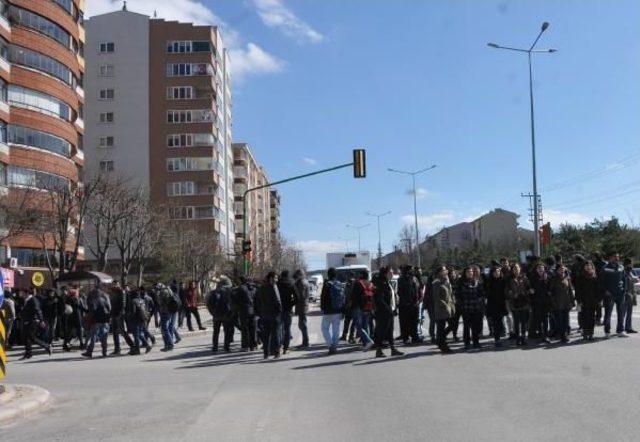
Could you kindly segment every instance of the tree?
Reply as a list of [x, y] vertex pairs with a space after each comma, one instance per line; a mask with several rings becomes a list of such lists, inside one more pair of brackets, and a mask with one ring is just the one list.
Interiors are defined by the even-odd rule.
[[27, 188], [13, 188], [2, 193], [0, 197], [0, 244], [5, 244], [8, 240], [19, 236], [33, 229], [33, 225], [37, 217], [37, 212], [34, 208], [36, 207], [33, 189]]

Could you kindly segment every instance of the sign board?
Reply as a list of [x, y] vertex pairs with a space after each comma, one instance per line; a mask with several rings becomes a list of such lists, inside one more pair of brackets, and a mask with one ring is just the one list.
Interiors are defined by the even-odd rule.
[[36, 287], [41, 287], [44, 283], [45, 282], [45, 278], [42, 272], [37, 271], [32, 274], [31, 283]]

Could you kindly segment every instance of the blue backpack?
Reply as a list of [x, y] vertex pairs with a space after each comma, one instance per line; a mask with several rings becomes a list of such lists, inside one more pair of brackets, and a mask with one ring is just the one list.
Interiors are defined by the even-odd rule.
[[334, 311], [340, 311], [344, 309], [346, 304], [345, 288], [345, 284], [341, 282], [337, 281], [328, 281], [329, 287], [331, 306]]

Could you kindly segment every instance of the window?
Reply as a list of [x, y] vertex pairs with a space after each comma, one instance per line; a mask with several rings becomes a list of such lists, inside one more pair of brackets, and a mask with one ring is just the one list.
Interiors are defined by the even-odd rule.
[[68, 48], [71, 48], [71, 36], [62, 28], [53, 22], [45, 18], [30, 11], [13, 6], [11, 6], [9, 12], [10, 19], [17, 24], [34, 30], [44, 34], [52, 38]]
[[113, 100], [114, 98], [114, 89], [101, 89], [99, 92], [99, 99], [102, 100]]
[[167, 53], [187, 53], [192, 52], [192, 41], [169, 41], [167, 44]]
[[57, 117], [71, 122], [71, 108], [67, 104], [52, 96], [30, 89], [10, 84], [8, 92], [8, 101], [13, 106], [24, 108]]
[[215, 143], [215, 138], [213, 134], [209, 133], [195, 133], [197, 134], [193, 134], [193, 145], [196, 146], [213, 146]]
[[100, 161], [99, 166], [101, 172], [112, 172], [114, 169], [114, 164], [113, 160], [104, 160]]
[[185, 158], [167, 158], [167, 171], [201, 171], [214, 170], [217, 164], [213, 158], [209, 157], [189, 157]]
[[193, 145], [193, 138], [192, 134], [171, 134], [167, 136], [167, 147], [189, 147]]
[[69, 68], [54, 59], [40, 53], [15, 45], [10, 45], [9, 50], [9, 58], [11, 62], [30, 68], [38, 70], [51, 75], [61, 80], [70, 85], [76, 81]]
[[167, 111], [167, 123], [210, 123], [214, 122], [215, 117], [212, 111], [207, 109], [201, 110], [171, 110]]
[[7, 143], [7, 123], [3, 122], [5, 121], [0, 121], [0, 142], [3, 143]]
[[65, 140], [45, 132], [39, 131], [31, 128], [15, 125], [9, 125], [8, 130], [8, 141], [11, 143], [24, 145], [39, 148], [68, 157], [70, 156], [70, 152], [71, 144]]
[[193, 41], [192, 44], [192, 48], [193, 52], [211, 52], [212, 50], [212, 43], [208, 41]]
[[24, 187], [47, 190], [48, 189], [60, 189], [68, 187], [69, 181], [65, 178], [57, 175], [16, 166], [9, 166], [8, 182], [11, 187]]
[[213, 68], [210, 64], [204, 63], [168, 63], [166, 70], [166, 75], [170, 77], [173, 76], [196, 76], [213, 75]]
[[99, 147], [104, 148], [113, 147], [114, 145], [114, 137], [112, 136], [104, 136], [99, 138]]
[[73, 7], [72, 0], [52, 0], [59, 5], [69, 13], [72, 14], [73, 12]]
[[173, 207], [169, 209], [170, 218], [173, 219], [183, 220], [192, 219], [220, 219], [220, 210], [213, 206], [185, 206], [181, 207]]
[[175, 100], [180, 99], [190, 99], [195, 98], [193, 91], [195, 89], [191, 86], [179, 86], [175, 87], [167, 87], [167, 99]]
[[188, 110], [168, 110], [167, 113], [167, 123], [192, 123], [192, 111]]
[[[47, 255], [43, 249], [39, 248], [38, 249], [32, 248], [23, 248], [11, 247], [11, 253], [12, 257], [17, 259], [19, 267], [48, 267]], [[55, 265], [57, 261], [55, 254], [52, 253], [48, 256], [53, 260], [52, 264]]]
[[171, 219], [178, 219], [176, 220], [185, 219], [194, 219], [194, 212], [193, 207], [188, 206], [186, 207], [171, 207], [169, 210], [169, 215]]
[[109, 64], [99, 65], [99, 76], [104, 77], [110, 77], [114, 76], [114, 66]]
[[104, 113], [100, 113], [99, 117], [100, 123], [113, 123], [114, 121], [114, 113], [112, 112], [102, 112]]
[[99, 44], [99, 52], [102, 53], [113, 53], [115, 50], [115, 43], [111, 42], [103, 42]]
[[194, 182], [190, 181], [184, 182], [176, 182], [168, 183], [167, 192], [168, 196], [195, 195], [195, 186]]

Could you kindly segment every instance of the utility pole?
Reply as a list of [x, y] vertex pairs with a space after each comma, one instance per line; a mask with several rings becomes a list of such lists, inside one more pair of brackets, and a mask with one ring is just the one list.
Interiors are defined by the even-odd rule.
[[347, 224], [346, 226], [347, 228], [351, 228], [356, 230], [358, 235], [358, 248], [357, 252], [361, 252], [361, 230], [371, 225], [368, 222], [367, 224], [361, 225], [353, 225]]
[[387, 211], [387, 212], [376, 214], [369, 212], [365, 213], [368, 215], [377, 218], [378, 238], [378, 249], [377, 262], [378, 270], [381, 266], [382, 255], [381, 240], [381, 226], [380, 222], [381, 218], [391, 213], [391, 211]]

